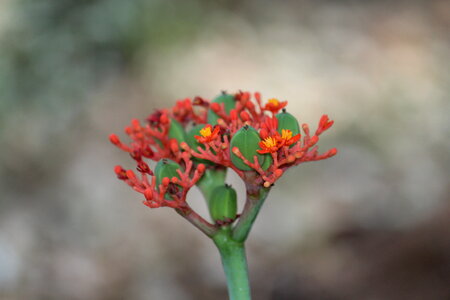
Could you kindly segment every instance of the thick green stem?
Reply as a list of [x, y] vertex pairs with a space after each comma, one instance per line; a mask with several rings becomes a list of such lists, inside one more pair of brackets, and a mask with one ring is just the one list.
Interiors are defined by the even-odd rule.
[[219, 250], [221, 257], [223, 266], [227, 280], [228, 290], [230, 300], [251, 300], [251, 294], [248, 276], [247, 259], [246, 261], [245, 247], [243, 242], [236, 242], [231, 237], [231, 230], [228, 228], [222, 228], [213, 238], [216, 245]]
[[246, 240], [263, 204], [269, 193], [269, 189], [267, 188], [257, 189], [256, 192], [251, 188], [247, 187], [247, 199], [245, 204], [244, 209], [239, 219], [239, 222], [237, 223], [233, 232], [233, 239], [238, 242], [243, 242]]

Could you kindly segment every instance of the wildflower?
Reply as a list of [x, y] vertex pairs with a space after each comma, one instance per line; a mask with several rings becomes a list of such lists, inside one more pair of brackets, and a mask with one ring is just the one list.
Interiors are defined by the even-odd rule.
[[287, 129], [282, 129], [282, 133], [280, 138], [279, 138], [283, 146], [290, 146], [297, 142], [300, 138], [301, 137], [300, 134], [298, 134], [294, 136], [293, 135], [292, 131]]
[[279, 142], [276, 137], [272, 137], [270, 136], [268, 137], [259, 143], [259, 147], [260, 146], [262, 150], [257, 150], [257, 152], [261, 154], [270, 153], [274, 153], [278, 151], [279, 147]]
[[275, 114], [285, 107], [287, 106], [287, 101], [279, 101], [278, 99], [274, 98], [270, 99], [269, 99], [264, 108], [265, 110], [270, 111]]
[[199, 131], [201, 136], [195, 136], [196, 139], [201, 143], [208, 143], [215, 140], [218, 136], [220, 131], [220, 127], [216, 126], [215, 125], [214, 130], [212, 130], [212, 126], [209, 124]]

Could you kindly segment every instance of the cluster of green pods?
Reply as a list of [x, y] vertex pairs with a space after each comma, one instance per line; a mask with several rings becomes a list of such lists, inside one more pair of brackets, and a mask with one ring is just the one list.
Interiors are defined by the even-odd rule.
[[[237, 208], [237, 198], [236, 191], [230, 186], [225, 184], [226, 170], [210, 168], [206, 170], [203, 177], [197, 184], [208, 200], [208, 205], [212, 219], [216, 222], [228, 222], [236, 218]], [[259, 154], [261, 138], [257, 130], [249, 125], [245, 125], [235, 133], [230, 142], [229, 152], [232, 163], [239, 169], [243, 171], [252, 171], [252, 168], [233, 152], [233, 148], [237, 147], [244, 158], [253, 163], [256, 155], [259, 164], [266, 171], [272, 163], [272, 158], [270, 154]], [[187, 133], [179, 122], [174, 119], [170, 119], [169, 138], [176, 139], [179, 143], [185, 142], [195, 151], [198, 147], [205, 148], [203, 144], [198, 142], [195, 136], [200, 136], [200, 130], [204, 128], [205, 124], [200, 124], [193, 126]], [[158, 162], [155, 168], [156, 181], [159, 187], [165, 177], [172, 179], [173, 177], [180, 178], [177, 170], [181, 169], [180, 164], [168, 159], [163, 159]], [[300, 134], [300, 129], [299, 124], [294, 116], [284, 111], [277, 114], [278, 124], [278, 131], [281, 135], [283, 129], [291, 130], [293, 136]], [[223, 105], [227, 114], [237, 105], [233, 95], [222, 93], [211, 102]], [[220, 117], [217, 113], [210, 109], [207, 114], [207, 122], [213, 126], [216, 125]], [[210, 165], [214, 164], [211, 161], [203, 159], [193, 158], [195, 162]], [[165, 197], [169, 200], [173, 198], [168, 191]]]

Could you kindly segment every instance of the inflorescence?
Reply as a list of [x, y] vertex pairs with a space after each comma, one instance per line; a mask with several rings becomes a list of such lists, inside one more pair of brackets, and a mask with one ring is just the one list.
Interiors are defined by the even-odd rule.
[[[320, 154], [317, 145], [320, 135], [331, 127], [333, 123], [326, 114], [322, 116], [316, 130], [313, 134], [307, 124], [299, 125], [296, 119], [286, 111], [287, 101], [272, 99], [263, 104], [260, 93], [239, 92], [233, 95], [224, 93], [212, 101], [198, 97], [179, 101], [171, 108], [156, 110], [143, 122], [133, 118], [130, 125], [125, 128], [125, 132], [132, 141], [127, 144], [122, 142], [116, 134], [110, 135], [110, 142], [129, 154], [136, 163], [136, 171], [126, 170], [120, 166], [115, 167], [116, 176], [145, 197], [144, 204], [151, 208], [170, 207], [183, 211], [190, 209], [185, 200], [187, 193], [202, 177], [207, 170], [232, 168], [247, 184], [269, 189], [289, 168], [305, 162], [321, 160], [334, 156], [338, 151], [334, 148]], [[154, 171], [149, 167], [148, 160], [159, 162]]]

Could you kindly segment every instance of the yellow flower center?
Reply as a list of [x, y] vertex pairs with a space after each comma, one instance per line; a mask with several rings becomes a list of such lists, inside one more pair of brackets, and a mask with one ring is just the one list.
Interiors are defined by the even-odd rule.
[[268, 102], [273, 105], [275, 106], [279, 106], [280, 103], [278, 99], [274, 98], [270, 99], [269, 98]]
[[292, 133], [293, 135], [292, 131], [286, 129], [282, 129], [282, 139], [283, 139], [287, 141], [291, 139], [292, 137]]
[[272, 137], [266, 137], [268, 138], [264, 139], [263, 143], [266, 148], [269, 148], [276, 147], [277, 143], [275, 139]]
[[208, 126], [200, 130], [200, 134], [204, 137], [210, 137], [212, 135], [211, 128], [212, 127]]

